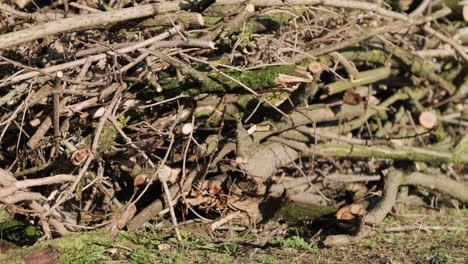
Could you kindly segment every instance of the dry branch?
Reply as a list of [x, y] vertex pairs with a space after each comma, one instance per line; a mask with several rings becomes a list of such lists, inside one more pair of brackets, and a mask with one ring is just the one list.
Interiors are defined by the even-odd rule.
[[428, 232], [435, 231], [453, 231], [457, 232], [461, 231], [464, 232], [468, 231], [468, 228], [464, 227], [444, 226], [436, 226], [418, 225], [414, 226], [408, 225], [407, 226], [389, 227], [377, 229], [380, 231], [385, 232], [396, 232], [419, 231], [424, 231]]
[[[290, 0], [286, 2], [281, 0], [254, 0], [249, 3], [255, 6], [273, 6], [296, 5], [321, 5], [334, 7], [341, 8], [350, 8], [364, 10], [369, 11], [373, 11], [384, 16], [400, 20], [410, 20], [410, 18], [406, 15], [385, 9], [378, 5], [373, 3], [357, 1], [347, 0]], [[241, 0], [237, 0], [233, 1], [229, 0], [218, 0], [214, 5], [231, 5], [240, 4], [243, 2]]]
[[[466, 203], [468, 190], [463, 177], [468, 163], [466, 127], [465, 42], [442, 32], [455, 32], [461, 25], [448, 16], [450, 9], [433, 5], [425, 0], [410, 14], [393, 11], [379, 2], [344, 0], [291, 0], [209, 1], [167, 1], [121, 9], [125, 2], [110, 1], [110, 8], [121, 10], [105, 12], [78, 3], [69, 3], [84, 15], [77, 15], [76, 9], [68, 10], [68, 1], [51, 7], [68, 17], [48, 22], [40, 15], [24, 13], [0, 4], [0, 32], [7, 32], [31, 24], [30, 28], [0, 35], [1, 101], [0, 162], [15, 174], [0, 169], [0, 202], [8, 204], [8, 214], [19, 213], [36, 218], [44, 238], [77, 230], [107, 226], [108, 233], [115, 237], [125, 225], [132, 233], [156, 216], [172, 220], [168, 227], [182, 241], [180, 213], [190, 222], [195, 218], [214, 223], [211, 228], [230, 228], [221, 224], [238, 223], [257, 229], [259, 221], [266, 221], [278, 211], [297, 212], [296, 217], [312, 217], [311, 204], [342, 207], [332, 220], [343, 231], [357, 235], [327, 237], [325, 245], [348, 245], [367, 235], [364, 220], [372, 224], [378, 223], [391, 211], [399, 192], [403, 197], [409, 184], [440, 192]], [[415, 166], [418, 172], [395, 169], [401, 163]], [[217, 16], [203, 18], [201, 13], [208, 5]], [[380, 180], [384, 180], [383, 195], [377, 204], [375, 194], [381, 191]], [[436, 55], [437, 59], [420, 58], [417, 54]], [[44, 37], [34, 48], [28, 41]], [[109, 32], [82, 29], [112, 28]], [[60, 38], [48, 36], [73, 31]], [[371, 207], [366, 217], [363, 205]], [[353, 205], [343, 204], [353, 198]], [[327, 214], [338, 208], [327, 208]], [[58, 71], [64, 76], [55, 78]]]
[[176, 33], [183, 27], [177, 26], [167, 32], [163, 33], [159, 35], [138, 43], [134, 45], [120, 49], [115, 52], [108, 52], [108, 54], [101, 54], [92, 56], [89, 58], [85, 58], [66, 63], [45, 68], [37, 72], [31, 72], [12, 77], [13, 78], [7, 78], [1, 81], [0, 87], [32, 78], [41, 75], [41, 71], [48, 73], [52, 73], [58, 71], [64, 70], [82, 65], [89, 61], [93, 62], [105, 59], [108, 55], [123, 54], [134, 51], [152, 44], [168, 37]]
[[94, 13], [87, 15], [74, 16], [69, 18], [61, 19], [31, 27], [31, 28], [15, 32], [8, 33], [0, 36], [0, 50], [5, 49], [20, 44], [48, 36], [54, 34], [76, 30], [87, 29], [98, 26], [103, 26], [109, 24], [158, 14], [167, 12], [181, 10], [177, 2], [162, 2], [161, 4], [147, 5], [143, 5], [114, 11]]

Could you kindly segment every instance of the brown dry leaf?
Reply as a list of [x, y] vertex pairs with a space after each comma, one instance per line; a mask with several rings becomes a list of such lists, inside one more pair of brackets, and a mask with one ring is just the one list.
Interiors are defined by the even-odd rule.
[[223, 185], [227, 178], [227, 175], [218, 175], [216, 176], [204, 181], [196, 190], [192, 190], [191, 197], [185, 199], [186, 203], [193, 206], [197, 206], [201, 209], [208, 211], [212, 209], [221, 210], [225, 209], [227, 203], [228, 197], [225, 193], [223, 189]]
[[249, 226], [253, 226], [254, 225], [262, 220], [262, 215], [259, 208], [260, 200], [259, 198], [248, 198], [250, 199], [241, 200], [229, 203], [229, 206], [234, 209], [239, 210], [243, 213], [240, 218], [242, 224]]
[[60, 253], [54, 248], [51, 246], [49, 246], [45, 248], [34, 252], [30, 255], [26, 257], [24, 257], [22, 263], [25, 264], [53, 264], [58, 263], [59, 257], [60, 257]]
[[59, 43], [61, 42], [57, 40], [52, 43], [52, 48], [58, 53], [64, 53], [65, 51], [65, 49], [62, 43]]
[[206, 203], [209, 199], [209, 197], [200, 195], [194, 198], [186, 198], [185, 201], [188, 204], [192, 206], [197, 206], [203, 203]]
[[72, 164], [76, 165], [76, 166], [81, 164], [87, 159], [90, 154], [91, 156], [91, 151], [89, 148], [85, 148], [76, 151], [73, 153], [70, 159], [72, 163]]
[[104, 114], [106, 110], [106, 107], [101, 107], [97, 109], [92, 116], [93, 119], [97, 119], [101, 118]]
[[10, 249], [18, 248], [17, 247], [17, 246], [9, 242], [4, 240], [0, 240], [0, 254], [2, 254], [6, 252]]
[[146, 174], [141, 174], [137, 175], [134, 179], [134, 186], [138, 186], [143, 184], [147, 181], [148, 177], [148, 175]]
[[144, 104], [145, 103], [141, 100], [137, 99], [127, 99], [123, 104], [124, 111], [125, 110], [134, 109], [139, 106]]
[[172, 184], [174, 184], [177, 180], [181, 170], [180, 168], [172, 168], [164, 164], [158, 174], [159, 177], [163, 177], [166, 181], [168, 181]]
[[206, 190], [209, 194], [214, 195], [220, 193], [222, 190], [222, 186], [223, 184], [226, 180], [227, 176], [225, 175], [218, 175], [214, 177], [213, 177], [206, 181], [202, 184], [202, 189]]
[[239, 224], [247, 226], [253, 227], [262, 220], [262, 215], [259, 208], [260, 200], [259, 198], [249, 198], [251, 199], [239, 200], [229, 203], [229, 208], [228, 213], [220, 220], [215, 222], [211, 225], [211, 229], [214, 230], [218, 229], [221, 226], [225, 224], [234, 220]]
[[343, 98], [343, 103], [351, 105], [357, 105], [361, 103], [362, 101], [362, 99], [359, 93], [354, 92], [356, 91], [351, 90], [347, 90], [344, 95]]
[[202, 193], [204, 192], [211, 195], [218, 194], [222, 189], [223, 184], [226, 180], [227, 179], [227, 175], [217, 175], [215, 176], [210, 178], [204, 181], [203, 182], [198, 188], [198, 193]]

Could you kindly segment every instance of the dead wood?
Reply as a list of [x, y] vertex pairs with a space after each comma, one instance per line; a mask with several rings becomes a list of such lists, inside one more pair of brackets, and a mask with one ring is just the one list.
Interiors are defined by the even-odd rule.
[[[183, 229], [189, 222], [210, 223], [204, 229], [218, 232], [243, 230], [260, 234], [269, 221], [283, 221], [287, 224], [307, 219], [314, 225], [326, 222], [315, 234], [336, 232], [322, 242], [327, 246], [347, 246], [370, 234], [367, 225], [379, 224], [391, 211], [402, 209], [396, 200], [414, 189], [443, 200], [445, 206], [464, 207], [468, 203], [466, 177], [468, 160], [466, 63], [468, 58], [462, 18], [451, 9], [429, 1], [414, 2], [410, 9], [384, 1], [322, 0], [291, 0], [209, 1], [163, 1], [152, 4], [112, 0], [107, 7], [80, 2], [43, 3], [20, 10], [6, 2], [0, 5], [0, 176], [0, 195], [2, 222], [6, 224], [21, 213], [44, 239], [68, 237], [67, 233], [106, 226], [105, 244], [125, 230], [132, 232], [166, 221], [178, 242], [186, 243]], [[67, 258], [54, 253], [64, 248], [47, 241], [54, 249], [35, 248], [34, 258]], [[7, 256], [8, 260], [31, 261], [26, 250]], [[264, 245], [280, 231], [275, 231], [258, 240]], [[46, 9], [60, 15], [51, 17]], [[100, 235], [99, 231], [90, 231], [90, 235]]]

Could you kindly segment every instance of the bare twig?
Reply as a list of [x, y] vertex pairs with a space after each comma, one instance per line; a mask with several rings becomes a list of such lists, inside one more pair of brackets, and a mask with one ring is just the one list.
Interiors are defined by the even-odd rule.
[[[1, 81], [0, 87], [25, 80], [44, 74], [48, 75], [54, 72], [71, 68], [79, 66], [84, 64], [89, 60], [93, 62], [101, 60], [106, 58], [108, 54], [110, 55], [114, 55], [114, 52], [107, 52], [109, 53], [95, 55], [90, 57], [90, 59], [86, 58], [81, 59], [70, 62], [49, 67], [42, 69], [29, 68], [34, 72], [32, 72], [21, 74]], [[141, 42], [139, 42], [131, 46], [122, 48], [117, 50], [116, 53], [123, 54], [134, 51], [141, 48], [152, 44], [156, 42], [166, 38], [176, 33], [176, 29], [171, 29], [166, 32]], [[73, 83], [73, 81], [67, 80], [63, 80], [65, 81]], [[10, 61], [4, 57], [0, 57], [1, 58]], [[177, 26], [178, 28], [181, 26]]]

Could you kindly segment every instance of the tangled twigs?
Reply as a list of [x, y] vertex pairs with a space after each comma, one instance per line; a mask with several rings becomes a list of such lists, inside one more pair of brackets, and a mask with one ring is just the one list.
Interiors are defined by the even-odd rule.
[[[45, 198], [39, 193], [19, 191], [20, 189], [24, 189], [35, 186], [39, 186], [73, 181], [77, 178], [72, 175], [59, 175], [37, 179], [31, 179], [20, 181], [17, 180], [7, 171], [0, 169], [0, 183], [3, 187], [0, 194], [3, 198], [0, 200], [4, 203], [11, 204], [25, 200], [29, 201], [29, 207], [35, 211], [38, 212], [41, 219], [42, 226], [48, 238], [52, 237], [50, 230], [49, 223], [56, 228], [54, 229], [61, 234], [65, 234], [69, 231], [65, 227], [63, 222], [47, 217], [44, 213], [46, 212], [46, 206], [42, 206], [37, 200], [44, 200]], [[52, 212], [54, 216], [61, 216], [55, 209]]]
[[[182, 26], [176, 26], [175, 28], [171, 29], [166, 32], [141, 42], [139, 42], [131, 46], [116, 50], [116, 53], [108, 51], [108, 54], [100, 54], [92, 56], [89, 58], [85, 58], [66, 63], [53, 66], [38, 70], [31, 68], [32, 72], [27, 73], [18, 75], [11, 78], [4, 79], [0, 84], [0, 87], [32, 78], [41, 75], [42, 72], [49, 74], [57, 71], [64, 70], [75, 67], [80, 66], [90, 61], [93, 62], [105, 59], [108, 55], [123, 54], [148, 46], [155, 42], [159, 41], [168, 37], [176, 33], [178, 29], [182, 29]], [[81, 82], [77, 84], [82, 84]]]
[[467, 63], [468, 63], [468, 55], [466, 49], [459, 45], [456, 41], [451, 38], [446, 36], [430, 27], [426, 25], [423, 27], [425, 31], [434, 36], [450, 44]]
[[[28, 70], [32, 73], [36, 73], [38, 75], [35, 75], [35, 76], [43, 74], [52, 78], [55, 78], [56, 76], [46, 70], [44, 70], [27, 66], [15, 61], [9, 59], [0, 55], [0, 59], [1, 59], [10, 63], [18, 67]], [[96, 86], [100, 85], [101, 86], [105, 84], [97, 82], [97, 83], [80, 82], [73, 80], [68, 79], [64, 79], [64, 81], [75, 84], [83, 85]], [[82, 61], [84, 62], [78, 65], [83, 65], [86, 61]], [[3, 81], [11, 81], [9, 80], [1, 80], [4, 85]]]
[[46, 23], [27, 29], [2, 35], [0, 35], [0, 50], [40, 38], [53, 34], [80, 29], [90, 28], [96, 26], [100, 26], [108, 24], [136, 18], [150, 16], [158, 13], [159, 6], [147, 5], [141, 5], [143, 6], [133, 7], [115, 11], [94, 13], [88, 15], [76, 16]]
[[[440, 192], [435, 198], [447, 200], [445, 206], [464, 207], [467, 200], [466, 170], [468, 146], [466, 104], [466, 38], [450, 34], [463, 28], [456, 13], [438, 3], [425, 0], [416, 2], [407, 10], [385, 2], [343, 0], [161, 1], [155, 4], [116, 0], [105, 6], [88, 6], [86, 2], [56, 4], [42, 3], [36, 13], [18, 12], [6, 3], [0, 5], [0, 127], [0, 167], [12, 172], [0, 178], [0, 199], [9, 215], [24, 214], [37, 225], [38, 235], [49, 238], [73, 231], [105, 226], [112, 237], [125, 227], [132, 232], [164, 219], [156, 225], [165, 228], [183, 243], [182, 227], [194, 222], [213, 222], [212, 229], [236, 231], [246, 228], [239, 225], [262, 229], [263, 224], [287, 212], [301, 219], [317, 217], [314, 205], [326, 206], [314, 225], [324, 219], [331, 220], [340, 231], [354, 235], [329, 237], [324, 244], [343, 244], [355, 242], [370, 233], [364, 223], [377, 224], [391, 211], [396, 199], [402, 198], [409, 185], [417, 186], [420, 196]], [[62, 14], [51, 21], [37, 14], [47, 8]], [[338, 211], [331, 219], [324, 215]], [[317, 228], [326, 234], [328, 226]], [[383, 192], [379, 203], [375, 194]]]
[[73, 193], [84, 175], [95, 156], [94, 157], [94, 152], [98, 150], [99, 145], [99, 141], [103, 127], [107, 121], [108, 117], [116, 105], [121, 95], [122, 91], [126, 88], [126, 84], [120, 84], [120, 85], [115, 94], [110, 104], [107, 108], [103, 116], [101, 117], [99, 125], [96, 130], [95, 136], [91, 145], [91, 154], [87, 158], [85, 162], [78, 175], [73, 183], [63, 194], [56, 202], [45, 214], [46, 216], [53, 212], [53, 210], [69, 199], [73, 198]]

